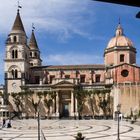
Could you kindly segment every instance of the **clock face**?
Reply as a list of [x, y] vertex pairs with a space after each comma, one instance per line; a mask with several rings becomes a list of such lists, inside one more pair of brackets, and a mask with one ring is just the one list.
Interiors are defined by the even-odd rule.
[[16, 83], [12, 83], [12, 87], [15, 88], [16, 88]]

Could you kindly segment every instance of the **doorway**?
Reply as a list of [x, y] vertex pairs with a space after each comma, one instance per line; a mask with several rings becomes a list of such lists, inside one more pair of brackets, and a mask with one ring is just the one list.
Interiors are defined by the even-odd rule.
[[62, 103], [62, 117], [66, 117], [64, 118], [69, 117], [69, 103]]

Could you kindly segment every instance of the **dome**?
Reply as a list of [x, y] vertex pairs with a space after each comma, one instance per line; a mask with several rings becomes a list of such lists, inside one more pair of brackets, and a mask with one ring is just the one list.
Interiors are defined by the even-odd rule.
[[124, 47], [129, 46], [130, 47], [134, 47], [133, 42], [129, 39], [123, 34], [123, 30], [120, 24], [120, 22], [117, 28], [115, 37], [112, 38], [109, 42], [107, 46], [107, 50], [109, 48], [120, 46], [118, 47]]

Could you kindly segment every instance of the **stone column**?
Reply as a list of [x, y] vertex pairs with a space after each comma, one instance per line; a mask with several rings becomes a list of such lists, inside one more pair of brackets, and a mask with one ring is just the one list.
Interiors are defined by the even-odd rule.
[[91, 84], [92, 84], [93, 78], [93, 71], [90, 72], [90, 77], [89, 75], [90, 79], [89, 81], [90, 83]]
[[77, 99], [75, 97], [75, 116], [78, 117], [78, 113], [77, 104]]
[[74, 114], [74, 94], [72, 90], [71, 92], [71, 115], [73, 118]]
[[42, 82], [43, 84], [47, 84], [46, 83], [48, 79], [47, 78], [47, 71], [44, 71], [43, 74], [42, 80], [43, 78]]
[[59, 92], [57, 90], [56, 95], [56, 117], [59, 117]]
[[113, 92], [114, 96], [114, 100], [113, 105], [114, 107], [113, 112], [114, 110], [113, 117], [114, 119], [115, 117], [115, 113], [117, 110], [117, 105], [120, 104], [121, 104], [120, 99], [120, 90], [118, 85], [114, 86], [113, 90], [114, 94]]
[[40, 78], [39, 84], [42, 85], [43, 81], [42, 76], [42, 74]]

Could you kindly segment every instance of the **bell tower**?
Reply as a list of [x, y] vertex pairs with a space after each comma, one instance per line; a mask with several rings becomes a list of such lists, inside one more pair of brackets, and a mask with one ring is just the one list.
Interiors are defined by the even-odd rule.
[[118, 65], [123, 63], [134, 64], [136, 63], [136, 48], [134, 46], [132, 41], [124, 35], [123, 29], [120, 23], [120, 21], [116, 30], [115, 35], [109, 42], [106, 49], [105, 50], [104, 55], [105, 65], [108, 66], [113, 66]]
[[5, 70], [4, 68], [5, 74], [5, 78], [6, 92], [9, 93], [13, 92], [17, 93], [21, 91], [21, 86], [25, 85], [27, 82], [29, 78], [28, 79], [29, 65], [29, 48], [27, 44], [27, 38], [22, 21], [20, 15], [19, 9], [18, 8], [17, 13], [12, 29], [6, 41], [6, 48], [5, 61], [4, 59], [5, 65]]
[[41, 66], [41, 63], [42, 61], [40, 57], [40, 50], [39, 50], [37, 42], [35, 36], [34, 32], [34, 28], [33, 27], [31, 37], [29, 43], [29, 50], [30, 48], [29, 53], [29, 60], [30, 66]]

